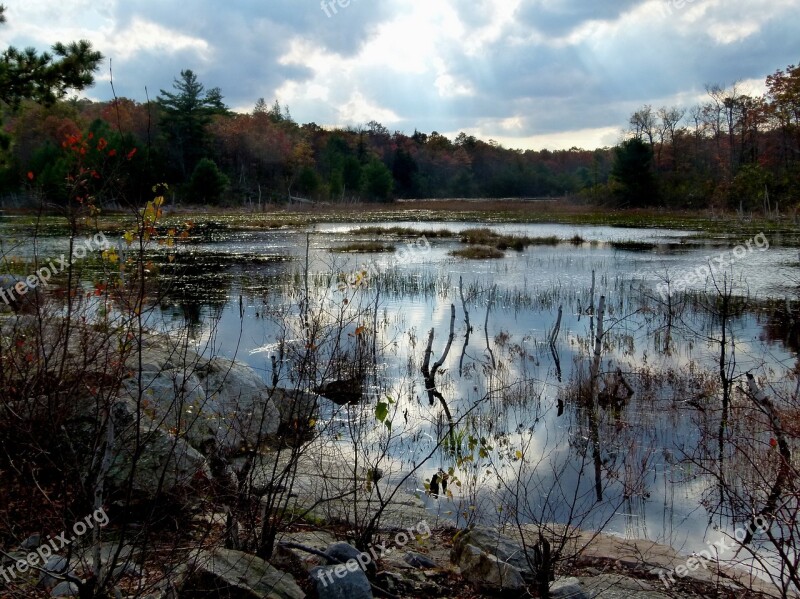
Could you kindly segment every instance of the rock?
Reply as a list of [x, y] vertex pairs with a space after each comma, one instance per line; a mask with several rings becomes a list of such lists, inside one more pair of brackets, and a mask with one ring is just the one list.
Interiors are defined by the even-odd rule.
[[310, 572], [310, 576], [316, 587], [318, 599], [373, 599], [371, 586], [366, 575], [356, 563], [355, 567], [351, 562], [350, 567], [343, 565], [322, 566], [315, 568]]
[[428, 569], [437, 568], [438, 566], [434, 560], [425, 555], [413, 552], [407, 552], [404, 557], [404, 561], [409, 565], [415, 568], [422, 569]]
[[62, 581], [52, 589], [51, 594], [52, 597], [67, 597], [78, 596], [78, 586], [74, 583], [70, 582]]
[[519, 569], [508, 563], [500, 560], [495, 555], [488, 553], [473, 545], [466, 545], [460, 553], [458, 565], [462, 576], [467, 581], [492, 590], [502, 592], [523, 590], [526, 586], [525, 582]]
[[[5, 310], [9, 308], [16, 313], [25, 312], [30, 313], [35, 310], [36, 302], [38, 295], [37, 289], [28, 287], [25, 277], [7, 274], [0, 274], [0, 308]], [[25, 293], [19, 293], [21, 289]], [[20, 283], [22, 287], [17, 287]]]
[[41, 542], [41, 534], [34, 534], [29, 537], [20, 545], [19, 549], [22, 551], [26, 551], [30, 552], [36, 549], [40, 546]]
[[253, 448], [278, 432], [281, 417], [275, 405], [269, 398], [269, 389], [261, 377], [248, 365], [234, 362], [220, 357], [215, 357], [198, 366], [197, 374], [204, 383], [207, 397], [216, 407], [215, 415], [220, 420], [215, 423], [219, 447], [233, 449], [245, 447]]
[[646, 581], [617, 574], [601, 574], [601, 575], [588, 578], [581, 578], [581, 587], [586, 597], [596, 597], [601, 596], [605, 599], [669, 599], [669, 594], [665, 592], [659, 592], [653, 585]]
[[[194, 478], [200, 475], [208, 477], [210, 473], [204, 456], [194, 449], [185, 441], [163, 430], [147, 418], [142, 418], [139, 427], [139, 438], [142, 444], [132, 483], [132, 492], [152, 499], [161, 493], [169, 493], [179, 488], [188, 486]], [[116, 401], [112, 408], [112, 413], [116, 436], [113, 456], [107, 479], [112, 488], [121, 489], [126, 487], [131, 473], [133, 456], [136, 450], [136, 405], [129, 399]]]
[[309, 424], [318, 417], [318, 395], [307, 393], [297, 390], [291, 390], [280, 388], [269, 389], [267, 394], [270, 400], [276, 407], [280, 415], [280, 422], [277, 433], [278, 437], [290, 444], [294, 440], [303, 442], [313, 437], [313, 427]]
[[328, 381], [316, 388], [315, 392], [339, 405], [354, 405], [362, 402], [363, 394], [362, 385], [363, 379], [356, 377], [347, 379]]
[[497, 557], [499, 561], [508, 563], [519, 571], [527, 581], [534, 579], [534, 574], [529, 565], [522, 545], [487, 527], [475, 526], [474, 528], [465, 530], [456, 535], [451, 552], [451, 563], [461, 566], [461, 554], [468, 545], [476, 547], [486, 553]]
[[338, 542], [329, 546], [324, 553], [329, 556], [337, 560], [342, 564], [346, 564], [351, 561], [358, 563], [360, 569], [362, 562], [366, 564], [366, 568], [370, 575], [374, 575], [377, 567], [369, 553], [363, 553], [356, 548], [344, 542]]
[[[269, 389], [259, 375], [249, 366], [218, 357], [206, 360], [194, 352], [172, 349], [164, 339], [148, 339], [142, 353], [142, 385], [145, 414], [165, 430], [180, 430], [182, 437], [195, 449], [203, 451], [209, 440], [214, 440], [223, 453], [230, 454], [257, 447], [276, 435], [282, 417], [269, 396]], [[139, 394], [139, 383], [136, 376], [125, 380], [120, 391], [120, 397], [136, 400]], [[133, 354], [126, 363], [132, 372], [138, 372], [139, 354]]]
[[37, 584], [38, 588], [51, 589], [55, 587], [62, 581], [52, 575], [63, 576], [66, 572], [75, 577], [75, 572], [70, 567], [68, 560], [61, 556], [54, 555], [48, 558], [47, 562], [42, 566]]
[[181, 599], [198, 599], [214, 596], [236, 597], [238, 599], [304, 599], [305, 595], [291, 575], [280, 571], [256, 556], [233, 550], [219, 548], [213, 551], [202, 550], [196, 553], [191, 560], [188, 573], [182, 585], [180, 595]]
[[573, 577], [560, 578], [550, 584], [550, 599], [591, 599], [585, 592], [579, 580]]

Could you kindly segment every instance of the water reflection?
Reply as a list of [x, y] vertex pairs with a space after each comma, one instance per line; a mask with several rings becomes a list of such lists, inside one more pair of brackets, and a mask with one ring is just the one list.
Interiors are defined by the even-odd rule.
[[[330, 250], [351, 239], [352, 225], [317, 225], [310, 237], [300, 230], [252, 232], [232, 237], [211, 231], [158, 266], [164, 322], [185, 319], [198, 345], [212, 340], [218, 353], [246, 361], [270, 380], [276, 355], [287, 361], [305, 348], [303, 325], [297, 325], [307, 285], [314, 309], [331, 317], [347, 298], [350, 321], [336, 333], [335, 346], [326, 357], [339, 365], [360, 360], [361, 329], [371, 332], [379, 361], [365, 384], [370, 403], [364, 407], [326, 405], [332, 433], [349, 431], [358, 418], [377, 444], [373, 410], [377, 400], [390, 394], [394, 402], [393, 425], [398, 433], [390, 455], [394, 475], [417, 466], [450, 429], [441, 401], [431, 405], [420, 373], [429, 330], [435, 329], [434, 352], [442, 352], [455, 305], [455, 341], [435, 383], [458, 421], [456, 438], [434, 456], [408, 488], [419, 491], [435, 472], [456, 467], [460, 486], [451, 484], [452, 498], [423, 496], [432, 511], [457, 520], [518, 518], [524, 521], [566, 522], [664, 542], [684, 551], [701, 550], [708, 541], [710, 523], [732, 530], [732, 523], [714, 517], [703, 507], [712, 482], [686, 461], [718, 422], [714, 368], [719, 349], [714, 339], [721, 323], [706, 295], [681, 296], [668, 306], [654, 289], [667, 276], [677, 276], [705, 263], [711, 247], [682, 243], [689, 234], [667, 230], [549, 225], [498, 225], [496, 230], [532, 236], [583, 237], [585, 243], [530, 247], [522, 252], [508, 251], [502, 260], [466, 261], [449, 256], [457, 239], [430, 239], [430, 250], [398, 263], [383, 255], [336, 254]], [[734, 346], [737, 372], [768, 372], [776, 387], [786, 383], [785, 374], [795, 367], [800, 341], [796, 295], [796, 251], [777, 249], [752, 253], [727, 272], [739, 295], [750, 297], [725, 321]], [[596, 404], [586, 400], [585, 391], [597, 320], [593, 310], [601, 294], [607, 301], [601, 363], [601, 387]], [[378, 266], [366, 287], [342, 292], [337, 286], [340, 276], [361, 268], [369, 260]], [[616, 239], [660, 244], [652, 251], [623, 251], [605, 244]], [[469, 228], [467, 223], [413, 224], [417, 231]], [[277, 374], [279, 384], [291, 386], [296, 374], [289, 366]], [[705, 280], [691, 286], [698, 293], [711, 289]], [[337, 380], [348, 379], [344, 370], [326, 373]], [[479, 457], [471, 463], [458, 459], [473, 452]], [[551, 335], [561, 311], [559, 333]]]

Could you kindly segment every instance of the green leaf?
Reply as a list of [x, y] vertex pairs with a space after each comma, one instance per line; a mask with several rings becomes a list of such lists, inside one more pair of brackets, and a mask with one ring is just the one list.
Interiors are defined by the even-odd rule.
[[383, 402], [379, 402], [376, 406], [375, 411], [375, 415], [377, 420], [385, 424], [387, 418], [389, 414], [389, 403]]

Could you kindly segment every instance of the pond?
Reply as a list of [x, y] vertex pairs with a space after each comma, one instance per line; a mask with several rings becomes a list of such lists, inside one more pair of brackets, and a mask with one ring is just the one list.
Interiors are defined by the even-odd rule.
[[[714, 479], [707, 474], [722, 418], [725, 438], [769, 434], [733, 417], [748, 400], [734, 392], [730, 415], [720, 414], [719, 362], [724, 321], [726, 363], [735, 391], [752, 372], [779, 398], [793, 392], [798, 346], [796, 318], [800, 271], [797, 249], [781, 247], [763, 236], [731, 244], [698, 238], [691, 232], [662, 229], [509, 224], [489, 227], [497, 234], [556, 239], [517, 251], [507, 248], [499, 259], [467, 260], [450, 254], [462, 246], [458, 233], [478, 225], [464, 222], [403, 223], [404, 231], [380, 232], [396, 225], [373, 222], [368, 232], [340, 223], [260, 231], [206, 230], [176, 252], [173, 262], [162, 261], [159, 279], [166, 295], [149, 325], [169, 329], [188, 323], [195, 345], [250, 364], [269, 381], [275, 373], [280, 385], [293, 386], [298, 376], [293, 357], [302, 353], [309, 318], [326, 330], [317, 349], [335, 367], [324, 372], [329, 380], [360, 376], [368, 391], [363, 406], [343, 408], [327, 403], [326, 416], [344, 432], [356, 419], [366, 428], [367, 445], [374, 452], [386, 430], [374, 417], [375, 405], [388, 397], [392, 440], [383, 465], [395, 480], [433, 455], [404, 486], [420, 495], [436, 516], [454, 520], [571, 522], [580, 526], [663, 543], [685, 552], [700, 551], [740, 525], [721, 505]], [[421, 371], [430, 330], [434, 329], [431, 364], [442, 356], [454, 314], [454, 339], [435, 382], [456, 422], [453, 440], [436, 449], [450, 430], [441, 400], [430, 403]], [[582, 400], [594, 355], [600, 296], [605, 300], [600, 362], [600, 403], [594, 408]], [[421, 491], [433, 473], [453, 468], [452, 497], [433, 498]], [[336, 251], [356, 241], [382, 243], [395, 251], [355, 254]], [[46, 252], [56, 254], [66, 247], [61, 237], [41, 240]], [[731, 288], [730, 313], [720, 315], [721, 289]]]

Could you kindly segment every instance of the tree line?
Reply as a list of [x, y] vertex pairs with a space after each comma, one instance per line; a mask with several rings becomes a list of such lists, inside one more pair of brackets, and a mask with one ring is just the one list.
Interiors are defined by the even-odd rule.
[[744, 94], [737, 85], [707, 87], [707, 101], [689, 108], [644, 106], [632, 115], [621, 141], [615, 148], [521, 151], [460, 132], [453, 140], [437, 132], [392, 132], [375, 120], [357, 127], [329, 128], [295, 122], [286, 106], [259, 99], [249, 113], [235, 113], [225, 105], [222, 89], [206, 87], [192, 70], [182, 70], [171, 87], [146, 104], [125, 97], [99, 103], [66, 95], [89, 86], [103, 56], [82, 41], [68, 45], [56, 44], [51, 54], [7, 49], [0, 64], [0, 106], [4, 128], [0, 136], [0, 195], [7, 196], [34, 189], [52, 203], [66, 203], [75, 190], [63, 184], [80, 161], [80, 171], [90, 174], [82, 184], [98, 202], [118, 202], [124, 198], [140, 203], [149, 197], [154, 184], [168, 183], [178, 201], [199, 204], [249, 205], [296, 198], [324, 201], [386, 201], [398, 198], [497, 198], [568, 197], [621, 207], [722, 208], [749, 210], [794, 205], [800, 186], [800, 67], [791, 65], [766, 77], [767, 94], [757, 97]]

